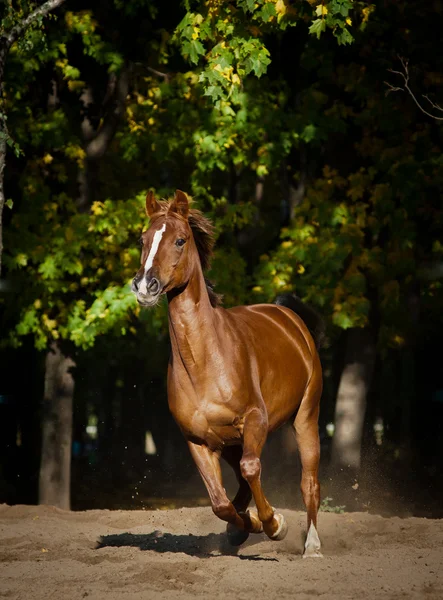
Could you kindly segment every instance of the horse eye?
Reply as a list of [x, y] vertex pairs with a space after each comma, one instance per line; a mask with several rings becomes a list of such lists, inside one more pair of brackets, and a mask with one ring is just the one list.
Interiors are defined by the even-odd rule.
[[186, 240], [182, 239], [184, 238], [180, 238], [176, 240], [176, 243], [175, 241], [176, 246], [181, 247], [184, 245]]
[[141, 236], [138, 241], [139, 245], [142, 247], [144, 243], [143, 239]]

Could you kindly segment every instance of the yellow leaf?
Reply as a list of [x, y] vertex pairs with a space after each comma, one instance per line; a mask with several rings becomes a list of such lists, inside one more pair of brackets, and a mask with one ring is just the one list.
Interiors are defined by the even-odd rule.
[[286, 13], [287, 9], [284, 0], [277, 0], [275, 7], [275, 9], [280, 18], [281, 17]]
[[362, 12], [363, 14], [363, 23], [366, 23], [368, 20], [371, 14], [375, 9], [375, 5], [373, 4], [372, 4], [367, 7], [363, 8]]
[[405, 339], [401, 336], [397, 334], [393, 337], [393, 341], [395, 345], [400, 347], [404, 345], [405, 343]]
[[42, 159], [45, 164], [50, 164], [53, 160], [52, 154], [46, 153]]
[[303, 274], [305, 271], [305, 269], [303, 265], [301, 264], [299, 264], [297, 268], [297, 273], [299, 274]]
[[316, 11], [317, 16], [327, 15], [328, 11], [327, 7], [322, 4], [317, 6]]
[[91, 212], [96, 215], [99, 215], [103, 213], [103, 208], [104, 206], [102, 202], [96, 201], [92, 204], [91, 208]]
[[69, 81], [68, 82], [68, 89], [73, 92], [77, 92], [83, 89], [86, 85], [84, 81], [80, 80], [71, 80]]
[[349, 18], [346, 18], [346, 24], [350, 26], [352, 25], [352, 21], [351, 18], [347, 17]]
[[273, 283], [278, 287], [280, 287], [284, 286], [286, 282], [285, 281], [280, 275], [275, 275], [273, 279]]

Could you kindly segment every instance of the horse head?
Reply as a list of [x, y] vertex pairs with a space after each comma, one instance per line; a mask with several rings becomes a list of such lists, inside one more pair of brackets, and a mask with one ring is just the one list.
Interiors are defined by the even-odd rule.
[[191, 277], [193, 265], [199, 259], [188, 218], [190, 213], [188, 196], [184, 192], [177, 190], [173, 199], [169, 202], [158, 202], [151, 191], [146, 196], [146, 211], [150, 219], [150, 227], [142, 233], [140, 241], [142, 246], [141, 259], [141, 266], [133, 280], [131, 288], [141, 306], [152, 306], [156, 304], [161, 294], [185, 286]]

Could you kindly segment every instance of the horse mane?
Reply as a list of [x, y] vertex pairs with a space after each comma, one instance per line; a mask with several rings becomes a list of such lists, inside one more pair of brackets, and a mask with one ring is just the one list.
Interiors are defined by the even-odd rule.
[[[211, 221], [199, 210], [192, 208], [189, 211], [188, 222], [191, 228], [198, 252], [203, 272], [209, 269], [215, 241], [214, 237], [215, 229]], [[222, 304], [222, 295], [218, 294], [214, 291], [214, 285], [205, 277], [206, 288], [210, 299], [211, 304], [214, 308]], [[160, 209], [153, 217], [159, 215], [167, 216], [171, 208], [173, 200], [162, 200], [158, 202]], [[193, 201], [188, 195], [190, 205]]]

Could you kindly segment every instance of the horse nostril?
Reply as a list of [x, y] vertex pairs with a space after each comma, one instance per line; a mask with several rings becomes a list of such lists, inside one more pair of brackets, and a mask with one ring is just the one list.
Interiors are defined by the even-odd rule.
[[159, 281], [155, 278], [153, 277], [150, 281], [148, 287], [149, 292], [152, 294], [156, 294], [158, 291], [160, 287], [160, 285]]

